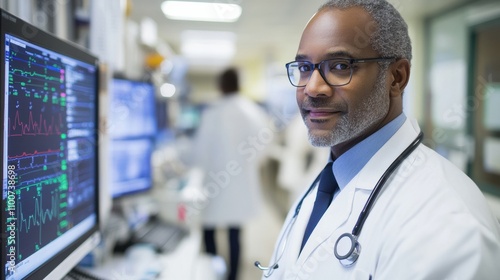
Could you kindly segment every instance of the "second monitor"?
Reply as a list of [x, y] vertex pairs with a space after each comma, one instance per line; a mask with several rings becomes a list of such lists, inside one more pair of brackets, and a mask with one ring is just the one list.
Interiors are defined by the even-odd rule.
[[110, 137], [110, 148], [108, 154], [110, 158], [110, 177], [111, 193], [113, 198], [118, 198], [126, 195], [149, 191], [152, 187], [152, 176], [151, 157], [153, 152], [156, 130], [155, 96], [155, 88], [153, 84], [147, 81], [142, 81], [120, 78], [114, 78], [112, 81], [110, 95], [110, 112], [109, 116], [108, 129]]

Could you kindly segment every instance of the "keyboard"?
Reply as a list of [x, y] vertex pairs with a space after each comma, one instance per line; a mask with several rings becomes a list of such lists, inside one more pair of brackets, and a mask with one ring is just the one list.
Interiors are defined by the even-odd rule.
[[138, 243], [149, 244], [153, 246], [157, 252], [162, 253], [167, 253], [173, 251], [184, 237], [186, 236], [187, 232], [185, 229], [177, 225], [161, 222], [156, 220], [147, 224], [143, 227], [138, 230], [134, 235], [132, 243]]
[[92, 274], [81, 269], [77, 267], [74, 267], [67, 275], [62, 278], [62, 280], [102, 280], [102, 279], [96, 276], [92, 275]]

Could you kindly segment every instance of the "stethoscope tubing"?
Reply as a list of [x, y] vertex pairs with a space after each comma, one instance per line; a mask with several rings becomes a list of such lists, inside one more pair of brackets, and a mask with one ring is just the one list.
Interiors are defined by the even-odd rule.
[[[423, 132], [420, 132], [410, 145], [393, 161], [380, 178], [372, 191], [359, 215], [356, 223], [353, 228], [351, 234], [347, 233], [341, 235], [335, 244], [334, 253], [341, 263], [341, 264], [347, 267], [351, 266], [356, 261], [361, 249], [357, 240], [363, 226], [382, 188], [395, 170], [418, 146], [421, 142], [423, 138]], [[344, 235], [350, 238], [352, 246], [348, 253], [343, 256], [338, 255], [337, 250], [337, 245], [339, 241]], [[321, 174], [319, 174], [297, 204], [294, 215], [292, 216], [291, 221], [293, 223], [299, 213], [304, 200], [314, 188], [318, 182]], [[270, 273], [264, 277], [269, 277], [272, 273], [273, 270], [278, 268], [277, 260], [272, 266], [266, 267], [261, 266], [260, 262], [255, 262], [255, 266], [264, 271], [268, 271]]]
[[386, 170], [380, 178], [370, 195], [364, 207], [360, 213], [357, 221], [352, 231], [352, 235], [359, 236], [360, 232], [377, 197], [382, 188], [390, 177], [390, 176], [394, 171], [419, 145], [423, 138], [423, 132], [420, 132], [411, 144], [398, 156]]

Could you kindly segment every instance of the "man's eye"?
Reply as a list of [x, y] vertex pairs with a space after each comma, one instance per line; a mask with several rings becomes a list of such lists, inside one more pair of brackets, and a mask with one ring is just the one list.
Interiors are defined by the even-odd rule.
[[302, 64], [298, 64], [298, 68], [300, 72], [308, 72], [312, 71], [313, 66], [310, 64], [304, 63], [300, 63]]
[[350, 70], [350, 64], [347, 62], [340, 62], [336, 61], [338, 62], [331, 62], [329, 65], [329, 69], [332, 71], [337, 71]]

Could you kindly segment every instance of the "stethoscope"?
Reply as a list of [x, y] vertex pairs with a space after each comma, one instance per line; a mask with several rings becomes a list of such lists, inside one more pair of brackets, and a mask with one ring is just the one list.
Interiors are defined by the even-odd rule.
[[[360, 254], [361, 247], [358, 240], [361, 230], [380, 191], [393, 172], [417, 147], [421, 142], [423, 138], [423, 132], [420, 132], [413, 142], [397, 157], [383, 174], [372, 191], [361, 212], [360, 213], [357, 221], [353, 228], [351, 233], [345, 233], [339, 236], [334, 245], [334, 255], [344, 267], [350, 267], [356, 262]], [[293, 216], [285, 229], [277, 247], [278, 251], [277, 257], [274, 263], [267, 267], [261, 265], [259, 261], [255, 261], [255, 266], [261, 270], [267, 272], [263, 274], [266, 278], [272, 275], [275, 269], [279, 267], [278, 263], [281, 259], [285, 251], [287, 241], [292, 228], [300, 211], [303, 201], [314, 188], [319, 180], [319, 174], [297, 205]]]

